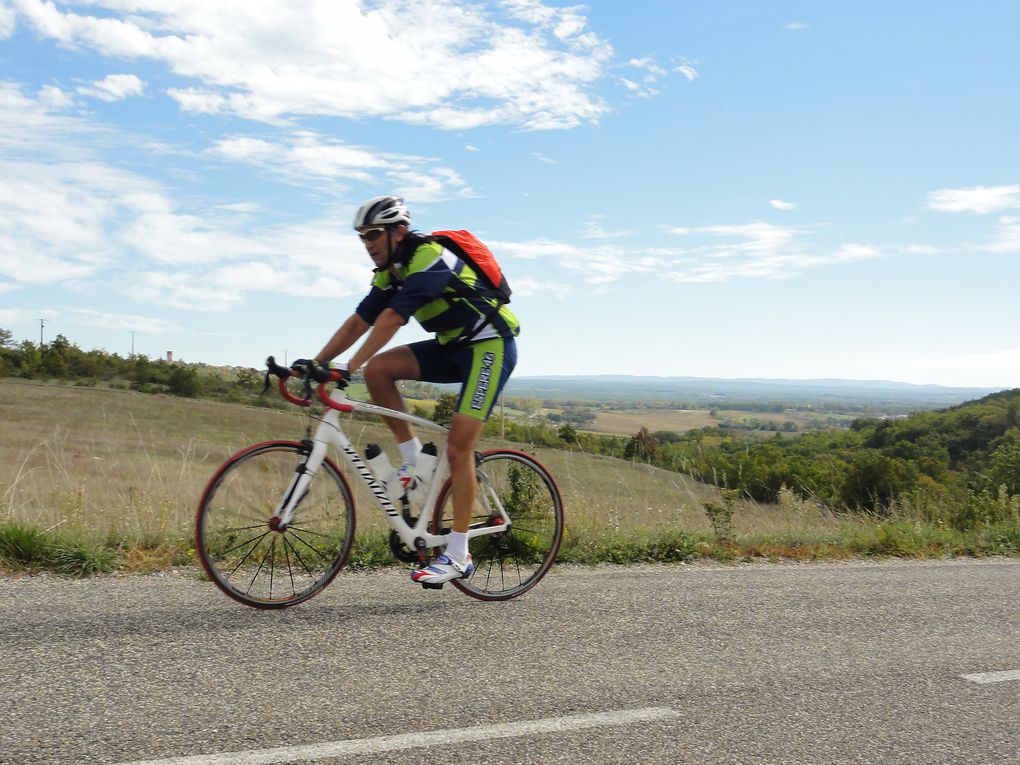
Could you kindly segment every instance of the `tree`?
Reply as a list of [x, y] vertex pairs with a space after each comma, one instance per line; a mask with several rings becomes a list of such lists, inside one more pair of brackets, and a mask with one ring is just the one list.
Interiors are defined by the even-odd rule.
[[201, 381], [198, 376], [197, 371], [192, 367], [181, 365], [175, 365], [170, 371], [168, 377], [168, 385], [169, 391], [175, 395], [185, 397], [197, 397], [201, 391]]
[[259, 390], [263, 385], [263, 375], [257, 370], [253, 368], [243, 368], [238, 371], [236, 379], [237, 385], [242, 389], [248, 391]]
[[39, 350], [31, 341], [25, 340], [18, 346], [20, 353], [20, 377], [31, 378], [37, 375], [41, 369], [42, 363], [42, 355]]
[[624, 456], [626, 459], [643, 461], [650, 463], [654, 461], [658, 453], [658, 444], [647, 428], [648, 427], [642, 426], [636, 435], [631, 438], [624, 450]]
[[6, 329], [0, 328], [0, 349], [9, 348], [13, 348], [13, 335], [11, 331]]
[[1012, 495], [1020, 493], [1020, 430], [1014, 428], [1007, 432], [990, 456], [990, 464], [989, 477], [994, 489], [1004, 485], [1008, 493]]
[[451, 423], [456, 410], [458, 395], [453, 393], [442, 393], [437, 400], [433, 412], [433, 420], [440, 424], [447, 425]]
[[564, 442], [568, 444], [578, 444], [578, 435], [576, 430], [570, 423], [563, 423], [558, 430], [558, 437]]

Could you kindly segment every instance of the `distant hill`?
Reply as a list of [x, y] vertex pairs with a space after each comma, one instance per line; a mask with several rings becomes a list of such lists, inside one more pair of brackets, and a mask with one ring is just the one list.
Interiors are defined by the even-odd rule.
[[721, 406], [735, 402], [766, 401], [793, 405], [814, 403], [831, 405], [840, 403], [888, 406], [913, 410], [940, 408], [983, 397], [1000, 390], [996, 388], [969, 388], [922, 385], [876, 380], [817, 379], [809, 380], [773, 379], [739, 379], [610, 375], [591, 376], [549, 376], [511, 377], [506, 387], [506, 395], [553, 400], [569, 399], [602, 402], [614, 401], [685, 402], [700, 406]]
[[967, 529], [989, 520], [1020, 522], [1020, 396], [1020, 389], [999, 392], [941, 410], [916, 412], [902, 418], [857, 418], [848, 430], [817, 431], [787, 438], [777, 437], [755, 444], [729, 434], [709, 435], [695, 430], [672, 443], [660, 443], [654, 451], [657, 465], [682, 470], [760, 501], [775, 502], [784, 487], [829, 507], [889, 511], [894, 501], [907, 500], [929, 520], [943, 519], [956, 529]]

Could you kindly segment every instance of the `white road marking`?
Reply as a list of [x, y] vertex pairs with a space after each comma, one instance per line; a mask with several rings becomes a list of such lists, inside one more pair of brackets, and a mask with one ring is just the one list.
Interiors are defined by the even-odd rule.
[[961, 675], [962, 678], [969, 681], [982, 684], [1020, 680], [1020, 670], [1007, 670], [1001, 671]]
[[568, 732], [601, 727], [617, 726], [677, 718], [679, 713], [670, 708], [653, 707], [641, 709], [584, 714], [528, 721], [396, 735], [257, 750], [188, 756], [123, 763], [117, 765], [264, 765], [307, 761], [331, 757], [360, 755], [423, 747], [450, 745], [495, 739]]

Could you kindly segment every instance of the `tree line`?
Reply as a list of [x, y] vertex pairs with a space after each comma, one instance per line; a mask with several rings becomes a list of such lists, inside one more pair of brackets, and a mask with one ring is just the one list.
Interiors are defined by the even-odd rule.
[[784, 489], [833, 509], [888, 514], [899, 503], [905, 503], [963, 530], [1016, 517], [1020, 508], [1020, 389], [1014, 389], [943, 410], [917, 413], [901, 419], [858, 418], [847, 429], [813, 432], [793, 437], [775, 436], [764, 442], [753, 442], [717, 428], [705, 428], [681, 434], [651, 433], [643, 428], [629, 443], [636, 459], [691, 476], [760, 502], [776, 502]]
[[121, 356], [101, 349], [83, 350], [62, 335], [57, 335], [52, 342], [37, 344], [27, 340], [15, 344], [10, 330], [0, 329], [0, 377], [14, 377], [39, 380], [52, 379], [71, 382], [81, 386], [94, 386], [101, 383], [113, 388], [123, 388], [152, 393], [165, 393], [187, 397], [207, 396], [236, 402], [245, 401], [253, 402], [261, 386], [261, 375], [256, 369], [239, 369], [229, 377], [212, 370], [202, 370], [202, 366], [150, 359], [144, 355]]

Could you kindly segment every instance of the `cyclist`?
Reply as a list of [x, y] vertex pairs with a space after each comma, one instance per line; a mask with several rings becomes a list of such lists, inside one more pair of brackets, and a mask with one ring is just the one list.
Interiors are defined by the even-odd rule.
[[[466, 542], [476, 490], [475, 447], [490, 413], [517, 360], [515, 337], [519, 334], [519, 321], [506, 305], [477, 289], [475, 271], [430, 237], [411, 229], [411, 215], [403, 199], [389, 195], [370, 199], [357, 212], [353, 224], [376, 268], [370, 291], [313, 360], [323, 366], [352, 347], [365, 333], [369, 334], [347, 363], [351, 375], [362, 369], [371, 398], [381, 406], [407, 411], [396, 384], [400, 380], [416, 380], [437, 383], [462, 383], [447, 442], [454, 514], [453, 529], [446, 549], [431, 566], [411, 572], [412, 581], [434, 585], [470, 575], [474, 568]], [[407, 422], [385, 418], [398, 443], [402, 462], [395, 479], [407, 481], [413, 474], [421, 443]], [[379, 352], [412, 316], [436, 338]]]

